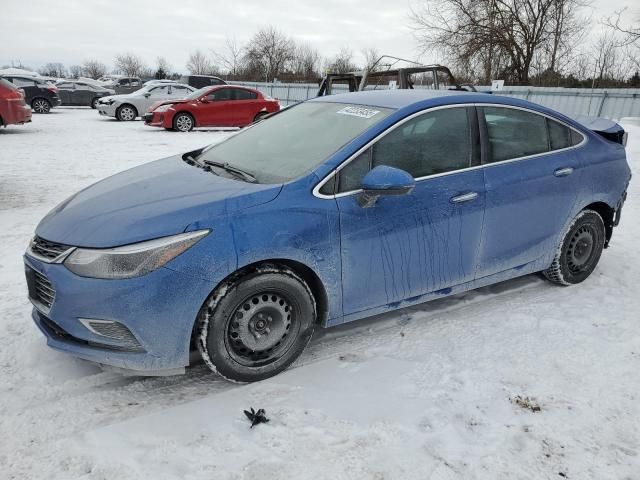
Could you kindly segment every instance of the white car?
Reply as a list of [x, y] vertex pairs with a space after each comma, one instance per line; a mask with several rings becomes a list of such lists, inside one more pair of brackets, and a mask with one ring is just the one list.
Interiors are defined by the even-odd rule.
[[178, 83], [165, 83], [161, 84], [153, 84], [129, 94], [115, 95], [101, 98], [98, 102], [97, 108], [100, 115], [113, 117], [121, 121], [131, 121], [139, 117], [143, 116], [154, 103], [168, 100], [181, 99], [187, 96], [195, 90], [193, 87]]

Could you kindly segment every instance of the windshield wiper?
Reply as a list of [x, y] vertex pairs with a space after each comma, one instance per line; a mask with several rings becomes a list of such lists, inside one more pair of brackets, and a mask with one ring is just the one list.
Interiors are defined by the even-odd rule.
[[236, 167], [232, 166], [225, 162], [219, 162], [208, 160], [203, 160], [203, 163], [206, 165], [217, 167], [236, 175], [238, 177], [242, 178], [249, 183], [258, 183], [256, 177], [249, 173], [243, 170]]
[[202, 168], [202, 166], [198, 160], [190, 154], [186, 154], [182, 156], [183, 160], [184, 161], [190, 165], [196, 166]]

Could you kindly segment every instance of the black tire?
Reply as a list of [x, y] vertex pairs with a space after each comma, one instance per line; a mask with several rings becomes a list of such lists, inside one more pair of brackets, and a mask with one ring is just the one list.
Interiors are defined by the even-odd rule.
[[184, 112], [180, 112], [174, 116], [173, 123], [173, 130], [181, 132], [188, 132], [194, 129], [195, 123], [193, 116], [188, 113]]
[[99, 98], [100, 97], [97, 97], [93, 98], [90, 104], [91, 108], [93, 109], [97, 109]]
[[592, 210], [583, 210], [578, 214], [565, 234], [550, 267], [543, 272], [544, 276], [553, 283], [566, 286], [582, 282], [594, 271], [601, 256], [604, 246], [606, 234], [603, 218], [596, 212]]
[[50, 113], [52, 106], [48, 100], [44, 98], [36, 98], [32, 100], [31, 107], [35, 113], [46, 114]]
[[256, 122], [260, 121], [270, 114], [267, 112], [259, 112], [254, 118], [254, 122]]
[[265, 267], [217, 289], [204, 304], [198, 316], [198, 347], [205, 362], [210, 369], [228, 380], [241, 383], [263, 380], [281, 372], [291, 365], [302, 353], [313, 334], [316, 321], [315, 301], [307, 284], [291, 270], [273, 267]]
[[137, 109], [132, 105], [128, 104], [120, 105], [116, 111], [116, 118], [120, 121], [132, 121], [136, 119], [138, 115]]

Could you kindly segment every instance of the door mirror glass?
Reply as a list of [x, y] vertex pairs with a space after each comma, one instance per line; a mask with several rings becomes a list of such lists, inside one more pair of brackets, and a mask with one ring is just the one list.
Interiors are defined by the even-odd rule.
[[374, 168], [366, 174], [362, 181], [362, 193], [358, 195], [357, 199], [360, 206], [366, 208], [373, 206], [380, 196], [392, 196], [405, 195], [411, 192], [415, 186], [415, 180], [409, 173], [403, 170], [393, 167], [383, 165]]

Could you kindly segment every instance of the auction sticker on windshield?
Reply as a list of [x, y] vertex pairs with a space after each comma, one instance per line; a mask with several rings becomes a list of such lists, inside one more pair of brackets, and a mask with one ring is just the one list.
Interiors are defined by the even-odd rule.
[[363, 107], [349, 106], [345, 107], [335, 113], [346, 115], [354, 116], [367, 119], [371, 118], [380, 112], [379, 110], [375, 110]]

